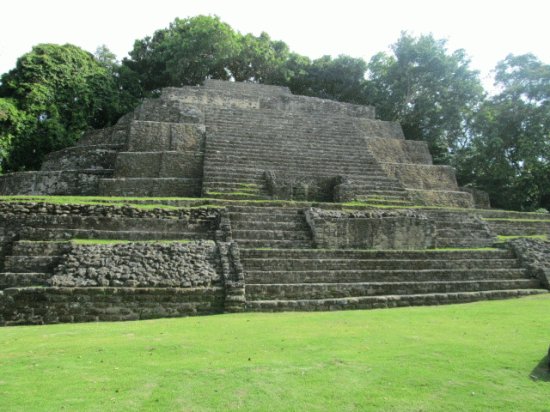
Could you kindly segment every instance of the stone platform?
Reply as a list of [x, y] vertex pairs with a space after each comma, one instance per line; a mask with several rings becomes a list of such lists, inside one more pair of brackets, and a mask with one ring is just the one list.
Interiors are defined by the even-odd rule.
[[466, 210], [396, 208], [390, 209], [363, 208], [347, 209], [335, 204], [214, 201], [209, 206], [199, 199], [165, 201], [172, 206], [157, 204], [101, 204], [106, 199], [98, 199], [97, 204], [59, 204], [31, 201], [5, 201], [0, 203], [0, 325], [111, 320], [127, 320], [241, 311], [324, 310], [371, 308], [469, 302], [484, 299], [500, 299], [547, 292], [549, 275], [530, 253], [535, 247], [489, 248], [497, 240], [489, 220]]

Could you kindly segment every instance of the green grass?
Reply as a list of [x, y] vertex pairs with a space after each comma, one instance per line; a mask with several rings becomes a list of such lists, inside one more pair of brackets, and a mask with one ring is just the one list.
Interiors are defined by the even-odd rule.
[[539, 234], [541, 235], [498, 235], [496, 239], [500, 242], [505, 242], [509, 240], [520, 239], [527, 239], [544, 240], [548, 240], [548, 236], [543, 234]]
[[232, 411], [542, 411], [549, 411], [550, 376], [544, 365], [549, 342], [550, 295], [541, 295], [517, 300], [483, 302], [465, 305], [319, 313], [245, 314], [119, 323], [87, 324], [0, 328], [0, 411]]
[[536, 219], [516, 218], [483, 218], [481, 219], [486, 221], [490, 221], [517, 222], [521, 222], [540, 223], [550, 223], [550, 219]]
[[226, 192], [212, 191], [207, 192], [206, 195], [219, 196], [225, 196], [223, 195], [232, 196], [252, 197], [256, 195], [255, 193], [251, 193], [243, 191], [248, 189], [244, 188], [239, 191]]

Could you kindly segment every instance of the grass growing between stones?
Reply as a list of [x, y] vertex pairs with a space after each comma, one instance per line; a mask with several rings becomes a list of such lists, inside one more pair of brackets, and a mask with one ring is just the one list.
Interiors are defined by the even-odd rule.
[[519, 239], [527, 239], [544, 240], [548, 240], [548, 236], [543, 234], [539, 234], [541, 235], [498, 235], [497, 237], [497, 241], [500, 242], [505, 242], [510, 240]]
[[518, 300], [483, 302], [465, 305], [319, 313], [246, 314], [134, 322], [1, 328], [0, 333], [0, 410], [14, 411], [73, 410], [97, 411], [174, 410], [261, 410], [318, 411], [335, 410], [457, 411], [472, 410], [549, 411], [550, 376], [546, 370], [550, 317], [550, 296], [542, 295]]

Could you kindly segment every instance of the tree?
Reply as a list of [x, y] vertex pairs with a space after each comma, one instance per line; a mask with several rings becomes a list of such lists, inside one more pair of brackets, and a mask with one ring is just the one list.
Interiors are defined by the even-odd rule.
[[323, 98], [360, 104], [364, 104], [366, 100], [364, 93], [365, 81], [365, 76], [367, 68], [367, 64], [362, 59], [341, 55], [334, 59], [329, 56], [324, 56], [311, 62], [307, 61], [302, 61], [303, 65], [298, 73], [294, 74], [294, 78], [290, 79], [289, 83], [291, 90], [295, 93]]
[[166, 29], [157, 30], [152, 37], [147, 37], [134, 43], [133, 49], [129, 54], [131, 59], [124, 59], [123, 64], [139, 75], [143, 89], [147, 91], [154, 91], [163, 87], [174, 86], [197, 85], [207, 78], [214, 78], [226, 80], [231, 77], [228, 67], [240, 53], [239, 35], [228, 25], [220, 21], [219, 17], [201, 16], [185, 19], [177, 19]]
[[16, 103], [13, 99], [0, 98], [0, 172], [4, 172], [12, 146], [13, 139], [20, 134], [32, 124], [32, 119], [23, 112], [18, 109]]
[[500, 92], [484, 102], [476, 116], [473, 126], [473, 135], [472, 144], [464, 151], [459, 169], [463, 181], [469, 182], [489, 192], [494, 205], [498, 207], [525, 210], [532, 210], [542, 206], [550, 210], [550, 65], [544, 64], [531, 54], [518, 56], [510, 55], [497, 65], [495, 79]]
[[[73, 45], [42, 44], [33, 47], [32, 51], [20, 57], [14, 69], [2, 76], [0, 88], [0, 98], [6, 99], [16, 110], [9, 110], [10, 115], [1, 122], [1, 140], [10, 142], [7, 157], [4, 164], [6, 170], [37, 169], [46, 153], [66, 147], [76, 142], [84, 131], [91, 128], [99, 128], [114, 123], [120, 115], [128, 110], [129, 101], [122, 105], [119, 98], [120, 90], [111, 70], [95, 59], [93, 55]], [[15, 119], [25, 118], [23, 122]]]
[[407, 139], [426, 141], [436, 163], [452, 163], [454, 153], [467, 143], [467, 127], [472, 115], [484, 97], [483, 89], [478, 77], [478, 72], [469, 68], [469, 61], [463, 49], [448, 53], [445, 40], [436, 40], [430, 35], [425, 35], [415, 38], [403, 32], [397, 42], [391, 46], [393, 54], [378, 53], [368, 63], [368, 80], [365, 92], [369, 102], [377, 108], [378, 116], [384, 120], [400, 121]]
[[273, 41], [267, 33], [263, 32], [258, 37], [248, 34], [239, 37], [239, 52], [228, 63], [227, 69], [233, 78], [237, 81], [251, 81], [259, 83], [285, 85], [288, 80], [288, 74], [285, 65], [290, 56], [289, 48], [283, 41]]

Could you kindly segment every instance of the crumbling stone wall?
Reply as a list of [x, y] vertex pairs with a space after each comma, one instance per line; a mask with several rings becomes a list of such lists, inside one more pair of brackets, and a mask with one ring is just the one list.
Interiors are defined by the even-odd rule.
[[0, 202], [0, 222], [7, 234], [14, 238], [41, 240], [68, 239], [76, 236], [84, 238], [104, 238], [109, 231], [114, 235], [118, 234], [117, 239], [142, 240], [159, 238], [163, 239], [213, 239], [219, 220], [219, 210], [210, 208], [176, 209], [147, 209], [129, 206], [120, 206], [96, 204], [54, 204], [42, 202]]
[[54, 276], [49, 281], [50, 285], [64, 287], [102, 286], [121, 287], [208, 287], [221, 285], [221, 272], [218, 248], [213, 241], [199, 241], [186, 244], [176, 242], [172, 243], [146, 243], [83, 245], [73, 245], [54, 272]]
[[538, 240], [536, 239], [520, 238], [509, 241], [507, 245], [512, 249], [519, 258], [523, 266], [527, 268], [531, 276], [540, 279], [540, 280], [546, 288], [550, 289], [550, 241]]

